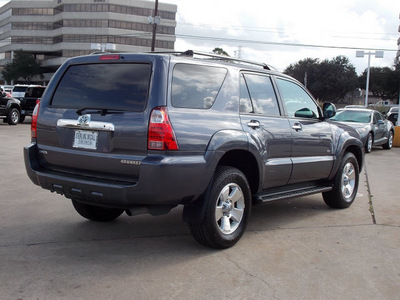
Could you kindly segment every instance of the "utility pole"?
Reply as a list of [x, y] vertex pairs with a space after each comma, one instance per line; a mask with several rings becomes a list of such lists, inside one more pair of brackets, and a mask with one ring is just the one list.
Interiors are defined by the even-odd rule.
[[153, 16], [152, 21], [153, 28], [152, 37], [151, 52], [154, 52], [155, 48], [156, 36], [157, 23], [156, 19], [158, 14], [158, 0], [155, 0], [155, 7]]
[[383, 58], [384, 54], [384, 52], [382, 51], [370, 52], [360, 51], [356, 51], [356, 57], [364, 57], [366, 54], [368, 57], [368, 62], [367, 73], [366, 86], [365, 105], [365, 107], [368, 107], [368, 98], [369, 88], [370, 70], [370, 65], [371, 55], [373, 55], [377, 58]]

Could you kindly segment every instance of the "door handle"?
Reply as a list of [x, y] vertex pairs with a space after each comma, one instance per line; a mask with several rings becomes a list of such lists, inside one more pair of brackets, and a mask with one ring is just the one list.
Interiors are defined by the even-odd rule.
[[251, 120], [251, 121], [247, 123], [247, 127], [248, 126], [254, 129], [257, 128], [261, 127], [260, 126], [260, 122], [256, 120]]
[[293, 130], [297, 131], [301, 131], [302, 129], [302, 127], [300, 123], [294, 123], [292, 127]]

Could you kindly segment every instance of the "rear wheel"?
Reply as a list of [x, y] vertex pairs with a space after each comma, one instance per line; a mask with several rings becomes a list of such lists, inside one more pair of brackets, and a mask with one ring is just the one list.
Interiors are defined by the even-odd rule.
[[346, 208], [350, 206], [353, 202], [356, 196], [358, 188], [359, 180], [359, 168], [357, 160], [353, 154], [348, 152], [344, 156], [341, 163], [333, 182], [334, 186], [332, 190], [328, 192], [323, 193], [323, 198], [326, 204], [334, 208]]
[[251, 209], [251, 194], [249, 185], [245, 176], [240, 170], [230, 167], [219, 167], [216, 172], [214, 177], [202, 201], [206, 201], [205, 214], [201, 223], [189, 223], [190, 230], [194, 238], [203, 245], [218, 249], [222, 249], [230, 247], [237, 243], [243, 234], [246, 228]]
[[393, 145], [393, 132], [391, 131], [390, 130], [387, 143], [382, 145], [383, 148], [386, 149], [391, 149]]
[[92, 221], [101, 222], [107, 222], [112, 221], [120, 216], [124, 211], [123, 209], [119, 209], [100, 207], [82, 203], [72, 199], [72, 203], [76, 211], [83, 217]]

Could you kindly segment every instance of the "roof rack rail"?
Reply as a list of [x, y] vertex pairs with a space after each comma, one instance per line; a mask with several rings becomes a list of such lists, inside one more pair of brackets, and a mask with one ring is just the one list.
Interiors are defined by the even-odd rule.
[[190, 50], [186, 50], [188, 51], [169, 51], [155, 52], [151, 52], [149, 53], [170, 54], [184, 56], [191, 57], [198, 56], [202, 56], [218, 60], [228, 61], [229, 62], [235, 62], [253, 65], [259, 66], [267, 70], [272, 70], [272, 69], [276, 70], [275, 68], [267, 64], [263, 63], [256, 62], [254, 61], [241, 59], [228, 56], [220, 55], [211, 53], [201, 52]]

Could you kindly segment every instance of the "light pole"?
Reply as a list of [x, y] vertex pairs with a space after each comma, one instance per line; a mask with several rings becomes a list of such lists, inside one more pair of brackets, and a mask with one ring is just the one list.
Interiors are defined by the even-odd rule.
[[368, 55], [368, 64], [367, 71], [366, 88], [365, 103], [365, 107], [368, 107], [368, 99], [369, 87], [370, 69], [370, 63], [371, 55], [375, 55], [376, 58], [383, 58], [384, 54], [384, 52], [382, 51], [370, 52], [360, 51], [356, 51], [356, 57], [363, 57], [366, 55]]
[[150, 15], [149, 20], [153, 26], [152, 35], [151, 52], [154, 52], [155, 48], [156, 38], [156, 34], [157, 26], [160, 22], [160, 18], [158, 15], [158, 0], [155, 1], [155, 6], [154, 13], [152, 17]]

